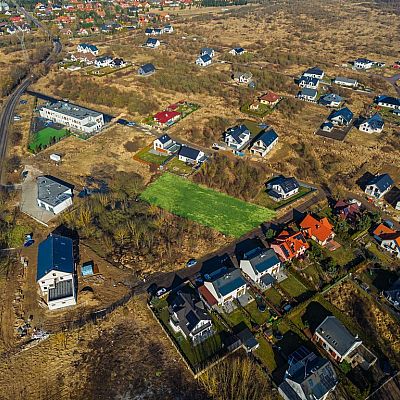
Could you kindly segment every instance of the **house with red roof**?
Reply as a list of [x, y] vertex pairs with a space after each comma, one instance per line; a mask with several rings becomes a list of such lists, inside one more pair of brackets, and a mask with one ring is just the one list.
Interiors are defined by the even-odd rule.
[[338, 216], [340, 219], [345, 220], [349, 222], [355, 222], [360, 215], [361, 213], [360, 209], [361, 203], [357, 201], [353, 200], [348, 201], [346, 200], [340, 200], [334, 205], [333, 210], [334, 214]]
[[176, 122], [176, 121], [180, 119], [181, 115], [182, 114], [176, 111], [170, 111], [166, 110], [156, 113], [153, 117], [156, 123], [160, 126], [164, 127], [169, 126]]
[[288, 231], [284, 230], [277, 236], [271, 244], [271, 248], [277, 253], [281, 260], [285, 261], [289, 261], [295, 258], [301, 257], [306, 251], [310, 247], [305, 238], [302, 232], [298, 232], [290, 233]]
[[271, 107], [274, 106], [280, 101], [281, 97], [273, 92], [268, 92], [260, 97], [259, 100], [260, 103], [263, 104], [267, 105]]
[[383, 249], [389, 252], [398, 258], [400, 258], [400, 231], [397, 231], [383, 223], [382, 223], [377, 226], [373, 232], [374, 237]]
[[325, 246], [328, 242], [334, 238], [335, 234], [332, 226], [326, 217], [319, 220], [315, 218], [309, 213], [303, 220], [300, 224], [300, 227], [305, 236], [315, 241], [322, 246]]

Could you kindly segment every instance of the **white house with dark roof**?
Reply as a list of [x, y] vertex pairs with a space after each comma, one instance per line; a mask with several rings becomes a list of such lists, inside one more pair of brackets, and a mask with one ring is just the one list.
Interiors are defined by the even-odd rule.
[[230, 128], [224, 133], [223, 138], [225, 143], [231, 148], [236, 150], [240, 150], [244, 148], [249, 142], [251, 137], [251, 132], [244, 124], [236, 126]]
[[400, 98], [396, 98], [389, 96], [381, 95], [376, 97], [374, 101], [377, 105], [381, 107], [390, 108], [396, 110], [400, 110]]
[[250, 280], [259, 285], [264, 289], [269, 288], [273, 283], [277, 281], [280, 272], [281, 264], [277, 255], [273, 249], [263, 249], [259, 247], [245, 253], [240, 261], [240, 268], [245, 275], [249, 277]]
[[343, 77], [336, 77], [333, 81], [335, 84], [346, 87], [350, 87], [354, 88], [358, 86], [358, 81], [355, 79]]
[[380, 114], [376, 113], [374, 115], [367, 119], [359, 125], [358, 129], [363, 132], [372, 133], [381, 133], [384, 127], [384, 121]]
[[202, 54], [204, 55], [200, 55], [196, 60], [195, 63], [200, 66], [203, 67], [210, 65], [212, 62], [212, 58], [211, 56], [207, 54]]
[[318, 94], [318, 91], [315, 89], [308, 88], [304, 88], [295, 96], [301, 100], [312, 102], [316, 102]]
[[323, 79], [324, 75], [324, 71], [317, 67], [312, 67], [305, 71], [303, 74], [304, 77], [308, 77], [315, 78], [319, 80]]
[[319, 102], [319, 104], [323, 105], [327, 107], [338, 107], [342, 104], [343, 100], [344, 99], [340, 96], [336, 94], [332, 93], [328, 93], [320, 97]]
[[367, 184], [365, 188], [365, 193], [370, 196], [380, 199], [390, 190], [394, 183], [393, 179], [387, 174], [381, 174], [373, 177]]
[[352, 361], [351, 355], [353, 354], [354, 350], [361, 346], [362, 342], [358, 337], [354, 337], [340, 321], [335, 316], [329, 316], [316, 328], [314, 335], [313, 340], [321, 346], [332, 358], [340, 363], [345, 360], [351, 363]]
[[335, 111], [332, 111], [327, 120], [336, 126], [349, 126], [353, 118], [353, 113], [346, 107], [343, 108]]
[[272, 129], [265, 129], [258, 135], [253, 143], [250, 148], [250, 153], [264, 157], [277, 145], [279, 139], [277, 133]]
[[37, 179], [37, 205], [42, 208], [57, 215], [69, 207], [73, 204], [73, 192], [72, 187], [65, 182], [53, 177], [49, 176], [39, 176]]
[[148, 38], [145, 44], [145, 47], [154, 48], [155, 48], [159, 47], [161, 43], [160, 42], [158, 39], [154, 38]]
[[230, 54], [235, 56], [244, 54], [245, 52], [246, 54], [246, 50], [245, 50], [241, 47], [237, 47], [239, 48], [234, 48], [228, 52], [230, 53]]
[[295, 178], [291, 177], [287, 178], [283, 176], [279, 176], [274, 178], [267, 183], [267, 191], [268, 195], [274, 199], [274, 200], [279, 201], [287, 199], [293, 196], [298, 193], [299, 189], [299, 184]]
[[155, 72], [155, 68], [154, 65], [150, 63], [147, 63], [143, 65], [138, 69], [138, 74], [142, 76], [148, 76], [154, 73]]
[[203, 55], [207, 55], [211, 57], [212, 58], [214, 57], [215, 53], [215, 51], [211, 48], [203, 48], [200, 50], [200, 54], [201, 56]]
[[176, 142], [167, 134], [163, 134], [163, 135], [159, 137], [153, 141], [153, 148], [156, 152], [160, 153], [164, 153], [168, 155], [175, 153], [179, 150], [180, 146], [177, 142]]
[[323, 400], [327, 399], [329, 394], [334, 390], [338, 382], [337, 376], [333, 367], [330, 361], [319, 356], [302, 346], [288, 357], [288, 368], [285, 373], [284, 379], [278, 389], [279, 394], [286, 400]]
[[361, 69], [366, 70], [372, 68], [375, 64], [375, 62], [366, 58], [359, 58], [354, 61], [354, 67], [357, 69]]
[[303, 76], [305, 75], [301, 76], [298, 83], [299, 87], [303, 88], [316, 89], [318, 88], [320, 82], [319, 79], [309, 76]]
[[238, 298], [246, 293], [247, 288], [247, 284], [239, 269], [231, 269], [229, 270], [222, 270], [222, 273], [211, 279], [205, 279], [203, 286], [199, 288], [199, 295], [211, 306], [215, 305], [222, 306]]
[[182, 145], [179, 150], [178, 155], [178, 159], [183, 162], [191, 164], [196, 165], [202, 162], [206, 159], [205, 154], [205, 153], [200, 150], [196, 149], [195, 149], [186, 145]]
[[80, 43], [82, 44], [78, 44], [77, 48], [77, 52], [84, 53], [90, 53], [96, 56], [97, 56], [99, 52], [97, 47], [95, 45], [84, 43]]
[[58, 235], [51, 235], [39, 244], [38, 248], [37, 271], [37, 282], [40, 288], [42, 295], [46, 298], [48, 306], [50, 310], [71, 306], [76, 304], [76, 266], [74, 257], [73, 244], [72, 239]]
[[208, 314], [202, 301], [195, 299], [193, 294], [181, 291], [176, 294], [176, 295], [172, 302], [168, 308], [170, 316], [169, 323], [175, 333], [180, 333], [189, 341], [194, 345], [196, 345], [202, 342], [214, 334], [213, 326], [211, 317]]
[[99, 68], [108, 67], [113, 65], [113, 58], [110, 56], [105, 55], [97, 58], [94, 63], [97, 68]]

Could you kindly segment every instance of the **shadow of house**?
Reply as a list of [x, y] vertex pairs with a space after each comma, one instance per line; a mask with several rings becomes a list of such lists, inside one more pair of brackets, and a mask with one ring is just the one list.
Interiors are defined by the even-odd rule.
[[384, 197], [385, 201], [386, 201], [394, 208], [396, 208], [396, 206], [399, 202], [400, 205], [400, 190], [398, 187], [394, 186]]
[[367, 121], [367, 118], [363, 117], [364, 116], [359, 115], [359, 117], [354, 120], [354, 127], [358, 129], [359, 129], [360, 125], [366, 121]]
[[371, 180], [375, 177], [375, 175], [367, 171], [361, 177], [356, 180], [356, 184], [364, 191], [365, 191], [366, 187]]
[[373, 279], [372, 283], [380, 292], [383, 291], [389, 290], [392, 285], [397, 281], [398, 277], [396, 272], [387, 270], [388, 269], [378, 269], [373, 271], [375, 276]]
[[314, 333], [318, 326], [324, 321], [327, 316], [333, 315], [327, 310], [319, 303], [312, 301], [307, 307], [305, 312], [302, 317], [302, 321], [304, 325], [308, 326], [312, 333]]
[[253, 237], [255, 238], [250, 238], [243, 240], [243, 241], [236, 244], [234, 252], [235, 256], [238, 261], [238, 262], [242, 259], [243, 259], [244, 254], [258, 247], [263, 248], [265, 247], [265, 243], [258, 237]]
[[206, 274], [210, 274], [219, 270], [225, 267], [226, 269], [230, 268], [234, 268], [235, 266], [227, 253], [226, 253], [222, 255], [215, 256], [203, 262], [201, 268], [199, 272], [204, 276]]

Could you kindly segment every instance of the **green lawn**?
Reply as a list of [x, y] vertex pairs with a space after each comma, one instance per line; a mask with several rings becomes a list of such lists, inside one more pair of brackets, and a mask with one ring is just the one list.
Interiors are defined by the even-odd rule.
[[277, 367], [277, 365], [274, 352], [272, 346], [263, 336], [259, 335], [257, 339], [259, 343], [259, 348], [254, 351], [254, 355], [267, 367], [270, 372], [274, 371]]
[[309, 290], [294, 276], [289, 274], [288, 278], [280, 282], [280, 286], [286, 291], [294, 298], [298, 297]]
[[29, 145], [28, 148], [33, 151], [37, 149], [40, 145], [43, 150], [50, 145], [54, 137], [57, 142], [64, 137], [68, 135], [67, 130], [63, 129], [58, 130], [50, 127], [47, 127], [34, 134], [32, 140]]
[[135, 154], [135, 158], [138, 158], [142, 160], [153, 164], [160, 165], [169, 157], [167, 156], [159, 155], [151, 153], [148, 151], [152, 148], [152, 144], [142, 149], [138, 152]]
[[251, 315], [253, 319], [258, 325], [262, 325], [263, 324], [270, 318], [270, 315], [267, 308], [264, 313], [259, 311], [257, 306], [257, 302], [255, 300], [251, 302], [244, 308], [251, 314]]
[[254, 201], [257, 204], [261, 206], [276, 210], [277, 209], [286, 205], [290, 204], [295, 201], [310, 193], [312, 190], [306, 187], [300, 186], [299, 191], [296, 195], [287, 199], [278, 202], [273, 200], [267, 193], [265, 189], [261, 190], [259, 194], [256, 197]]
[[343, 266], [350, 262], [351, 261], [355, 258], [354, 250], [346, 245], [342, 245], [342, 247], [338, 248], [338, 249], [331, 252], [331, 251], [324, 249], [325, 256], [332, 257], [338, 265]]
[[265, 117], [265, 116], [273, 111], [275, 107], [272, 108], [267, 105], [263, 104], [260, 104], [258, 109], [254, 110], [253, 110], [249, 108], [251, 103], [245, 103], [240, 109], [240, 111], [254, 117]]
[[250, 328], [251, 328], [251, 324], [246, 315], [238, 308], [232, 312], [228, 314], [225, 313], [223, 317], [227, 322], [228, 320], [231, 326], [235, 326], [243, 322]]
[[205, 187], [197, 185], [188, 180], [169, 173], [166, 173], [161, 176], [142, 193], [141, 198], [151, 204], [156, 205], [166, 210], [175, 214], [195, 221], [199, 223], [213, 228], [221, 232], [230, 236], [239, 237], [256, 227], [265, 221], [271, 220], [275, 215], [274, 211], [252, 204], [243, 201]]
[[192, 166], [187, 164], [182, 161], [180, 161], [178, 157], [176, 157], [169, 161], [167, 165], [168, 170], [181, 175], [185, 175], [193, 173], [193, 169]]
[[274, 305], [278, 306], [281, 304], [282, 298], [278, 291], [275, 288], [271, 287], [271, 288], [264, 292], [264, 294], [268, 300], [270, 300]]

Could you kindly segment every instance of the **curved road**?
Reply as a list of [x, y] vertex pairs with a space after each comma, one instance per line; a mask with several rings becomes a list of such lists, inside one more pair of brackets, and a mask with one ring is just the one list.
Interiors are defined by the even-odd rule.
[[[21, 81], [11, 94], [9, 95], [4, 104], [0, 116], [0, 183], [3, 184], [4, 164], [6, 158], [9, 126], [14, 115], [15, 108], [18, 103], [21, 96], [29, 86], [35, 79], [33, 75], [29, 75]], [[60, 53], [62, 46], [59, 40], [53, 39], [53, 49], [49, 56], [42, 62], [47, 69], [54, 63], [56, 55]], [[41, 25], [40, 22], [35, 19], [22, 8], [18, 7], [19, 11], [24, 14], [36, 25], [48, 34], [49, 34], [46, 28]]]

